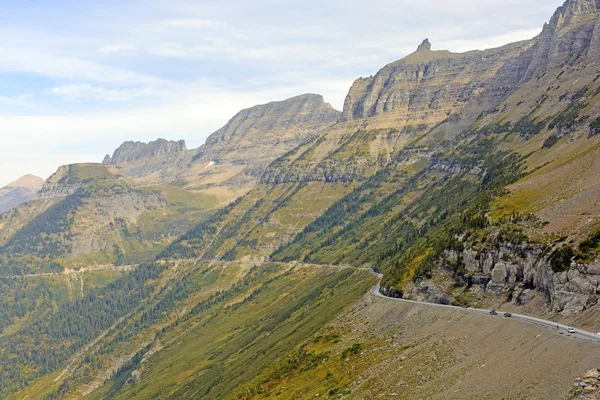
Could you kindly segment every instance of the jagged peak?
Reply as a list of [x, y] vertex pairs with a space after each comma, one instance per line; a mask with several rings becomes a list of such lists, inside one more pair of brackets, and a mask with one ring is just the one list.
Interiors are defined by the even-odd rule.
[[432, 46], [429, 40], [427, 38], [418, 46], [417, 51], [417, 52], [426, 51], [430, 51], [432, 47]]
[[600, 11], [600, 0], [566, 0], [562, 5], [558, 7], [548, 23], [544, 23], [543, 30], [555, 29], [561, 26], [569, 25], [573, 20], [575, 18], [597, 13]]
[[111, 158], [108, 154], [103, 160], [103, 164], [120, 164], [130, 162], [142, 158], [152, 157], [168, 153], [175, 153], [182, 152], [187, 150], [186, 144], [185, 140], [173, 141], [160, 138], [156, 140], [148, 142], [132, 141], [127, 141], [122, 144], [116, 149]]

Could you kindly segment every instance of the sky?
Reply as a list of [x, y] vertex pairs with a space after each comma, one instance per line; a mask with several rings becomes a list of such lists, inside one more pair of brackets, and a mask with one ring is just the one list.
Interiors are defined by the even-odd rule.
[[126, 140], [185, 139], [190, 149], [202, 145], [208, 135], [223, 125], [241, 109], [306, 93], [319, 93], [337, 109], [341, 109], [348, 89], [356, 77], [374, 75], [384, 65], [413, 52], [423, 39], [429, 38], [434, 50], [445, 49], [457, 52], [494, 47], [536, 36], [562, 1], [558, 0], [324, 0], [285, 1], [281, 0], [77, 0], [0, 0], [0, 187], [29, 172], [47, 179], [60, 165], [81, 162], [99, 162]]

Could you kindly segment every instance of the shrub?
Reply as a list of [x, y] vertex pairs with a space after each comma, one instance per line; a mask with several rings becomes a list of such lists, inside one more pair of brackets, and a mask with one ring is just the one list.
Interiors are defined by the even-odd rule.
[[341, 357], [343, 359], [347, 358], [350, 355], [355, 355], [359, 353], [362, 349], [362, 345], [358, 343], [356, 343], [349, 347], [347, 348], [342, 352]]
[[571, 247], [566, 245], [554, 250], [551, 254], [549, 259], [551, 267], [554, 272], [561, 272], [569, 270], [571, 263], [572, 259], [575, 255], [575, 253]]
[[552, 147], [558, 142], [559, 138], [555, 135], [551, 135], [551, 136], [547, 138], [543, 145], [543, 148], [550, 148]]

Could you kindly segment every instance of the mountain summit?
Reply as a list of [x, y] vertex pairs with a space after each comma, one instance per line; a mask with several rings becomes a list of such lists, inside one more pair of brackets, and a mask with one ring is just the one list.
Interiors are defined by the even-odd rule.
[[45, 181], [41, 178], [33, 175], [26, 175], [0, 189], [0, 214], [13, 208], [34, 198], [35, 195], [42, 187]]
[[426, 51], [431, 50], [431, 44], [427, 38], [418, 46], [417, 51]]

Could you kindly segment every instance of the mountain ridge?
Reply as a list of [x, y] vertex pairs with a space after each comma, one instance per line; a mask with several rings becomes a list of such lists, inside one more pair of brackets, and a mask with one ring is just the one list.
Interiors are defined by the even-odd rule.
[[[427, 39], [411, 55], [382, 67], [375, 76], [354, 82], [342, 114], [329, 108], [318, 95], [305, 95], [290, 104], [275, 102], [240, 111], [200, 149], [188, 150], [176, 142], [125, 145], [132, 150], [119, 155], [123, 163], [66, 165], [48, 180], [41, 197], [0, 217], [0, 268], [14, 276], [33, 272], [40, 281], [0, 280], [8, 304], [0, 309], [0, 356], [1, 396], [39, 398], [143, 399], [160, 397], [255, 398], [366, 398], [384, 394], [400, 398], [463, 398], [467, 393], [501, 399], [509, 393], [544, 398], [553, 392], [575, 397], [571, 383], [597, 362], [584, 342], [571, 345], [572, 338], [489, 315], [476, 316], [458, 308], [442, 313], [432, 307], [392, 306], [387, 300], [361, 296], [370, 284], [369, 268], [383, 275], [382, 292], [389, 296], [455, 305], [520, 312], [595, 332], [600, 331], [600, 116], [600, 71], [594, 39], [599, 18], [598, 1], [567, 0], [536, 38], [489, 50], [456, 54], [434, 50]], [[100, 262], [138, 264], [122, 275], [68, 274], [66, 282], [55, 282], [60, 271]], [[519, 361], [520, 384], [514, 384], [514, 363]], [[70, 288], [69, 296], [53, 294], [63, 286]], [[563, 361], [568, 360], [568, 374], [560, 375]], [[35, 303], [16, 295], [25, 290]]]

